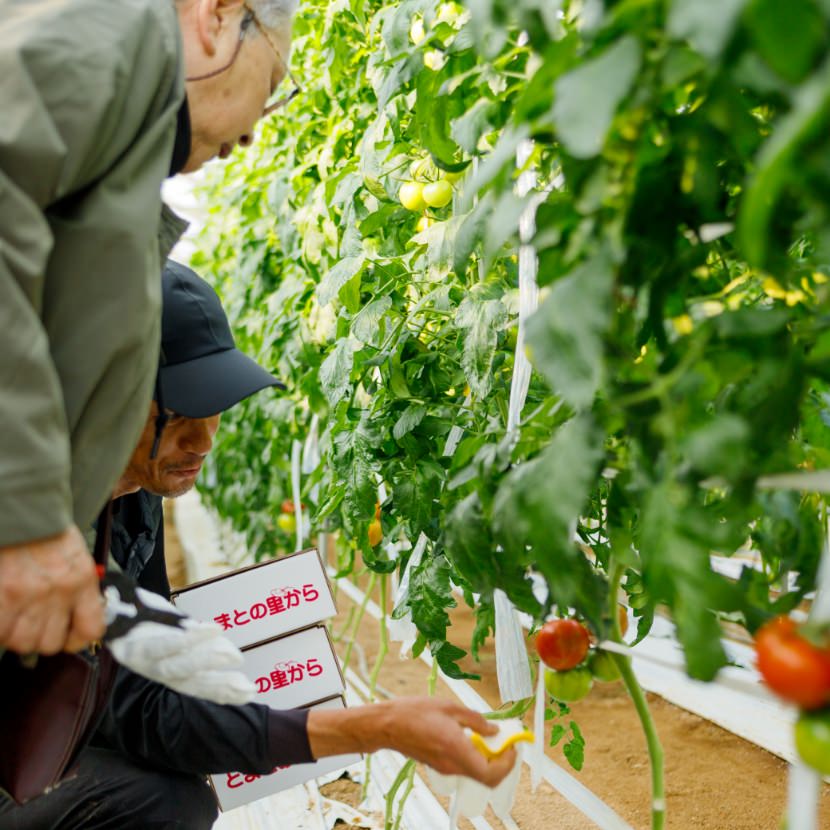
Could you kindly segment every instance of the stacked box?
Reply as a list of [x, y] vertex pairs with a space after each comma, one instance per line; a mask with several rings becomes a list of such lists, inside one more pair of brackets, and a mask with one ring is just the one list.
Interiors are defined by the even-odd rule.
[[[235, 772], [222, 775], [209, 776], [220, 806], [224, 812], [308, 781], [358, 762], [361, 755], [343, 755], [325, 758], [315, 763], [301, 764], [279, 767], [268, 775], [254, 775]], [[347, 707], [342, 695], [307, 707], [311, 709], [330, 709]]]
[[[332, 590], [317, 549], [309, 549], [285, 557], [251, 566], [194, 584], [173, 594], [173, 601], [180, 610], [196, 619], [215, 622], [222, 626], [227, 637], [242, 650], [244, 661], [243, 672], [257, 685], [257, 701], [275, 709], [344, 707], [345, 681], [328, 633], [322, 623], [336, 613]], [[359, 755], [326, 758], [314, 763], [280, 767], [265, 776], [231, 773], [210, 776], [221, 809], [228, 810], [283, 790], [356, 762]]]
[[336, 611], [332, 591], [317, 549], [309, 549], [288, 556], [239, 569], [220, 576], [199, 582], [173, 594], [172, 599], [178, 608], [195, 619], [215, 622], [222, 626], [227, 637], [241, 649], [315, 625], [335, 615]]

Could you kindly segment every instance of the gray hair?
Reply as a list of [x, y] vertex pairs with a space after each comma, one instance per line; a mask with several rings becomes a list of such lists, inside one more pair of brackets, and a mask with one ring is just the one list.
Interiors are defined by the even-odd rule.
[[[247, 0], [247, 4], [254, 13], [261, 24], [271, 32], [278, 36], [286, 42], [290, 41], [292, 19], [298, 5], [299, 0]], [[252, 27], [251, 31], [257, 28]]]

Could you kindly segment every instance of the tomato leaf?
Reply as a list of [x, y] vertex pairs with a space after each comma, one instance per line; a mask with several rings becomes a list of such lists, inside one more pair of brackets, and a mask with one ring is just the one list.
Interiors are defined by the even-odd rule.
[[[555, 86], [555, 99], [552, 113], [558, 136], [569, 153], [577, 158], [591, 158], [601, 151], [616, 110], [628, 92], [640, 67], [641, 53], [638, 41], [632, 35], [621, 39], [596, 58], [582, 62], [579, 66], [558, 79]], [[590, 108], [584, 105], [587, 98], [591, 100]]]

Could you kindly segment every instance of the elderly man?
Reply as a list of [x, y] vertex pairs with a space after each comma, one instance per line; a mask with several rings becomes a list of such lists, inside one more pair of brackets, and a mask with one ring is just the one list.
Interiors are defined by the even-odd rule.
[[[513, 767], [514, 754], [488, 764], [463, 733], [465, 725], [485, 734], [493, 730], [483, 717], [457, 704], [426, 698], [402, 699], [348, 710], [276, 711], [262, 705], [224, 706], [181, 694], [122, 668], [118, 674], [100, 733], [82, 757], [80, 775], [22, 808], [0, 805], [0, 826], [7, 830], [93, 828], [209, 828], [216, 816], [216, 803], [204, 780], [204, 774], [231, 772], [267, 773], [279, 765], [307, 762], [325, 756], [393, 748], [446, 773], [465, 774], [494, 785]], [[279, 381], [236, 349], [225, 314], [213, 289], [188, 268], [169, 261], [163, 277], [162, 360], [157, 379], [156, 396], [139, 442], [116, 488], [118, 499], [112, 551], [119, 564], [144, 587], [167, 597], [169, 590], [163, 551], [162, 497], [175, 497], [191, 489], [211, 445], [222, 412], [248, 396]]]
[[236, 145], [248, 145], [256, 121], [282, 103], [275, 95], [286, 73], [292, 0], [1, 0], [0, 12], [0, 388], [0, 650], [46, 654], [78, 649], [101, 636], [105, 625], [95, 572], [84, 536], [110, 494], [132, 451], [151, 397], [159, 337], [159, 246], [166, 253], [176, 236], [176, 222], [161, 209], [160, 184], [169, 173], [195, 170], [210, 158], [227, 156]]

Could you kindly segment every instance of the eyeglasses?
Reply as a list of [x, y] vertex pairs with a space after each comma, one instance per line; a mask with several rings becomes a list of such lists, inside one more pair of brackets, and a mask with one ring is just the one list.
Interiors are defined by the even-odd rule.
[[279, 61], [285, 73], [284, 77], [288, 77], [294, 87], [287, 94], [279, 95], [275, 92], [268, 100], [263, 111], [263, 117], [268, 116], [284, 106], [298, 95], [302, 91], [300, 86], [273, 40], [251, 7], [246, 3], [244, 7], [246, 12], [240, 26], [240, 34], [234, 51], [229, 61], [221, 67], [205, 74], [187, 77], [188, 82], [201, 81], [218, 75], [228, 70], [235, 62], [242, 47], [249, 26], [253, 23], [267, 42]]
[[302, 89], [272, 38], [249, 5], [244, 5], [251, 19], [258, 29], [260, 33], [266, 40], [285, 71], [284, 77], [288, 77], [293, 85], [292, 89], [286, 94], [279, 95], [276, 91], [266, 103], [263, 113], [263, 117], [267, 116], [284, 106], [301, 93]]

